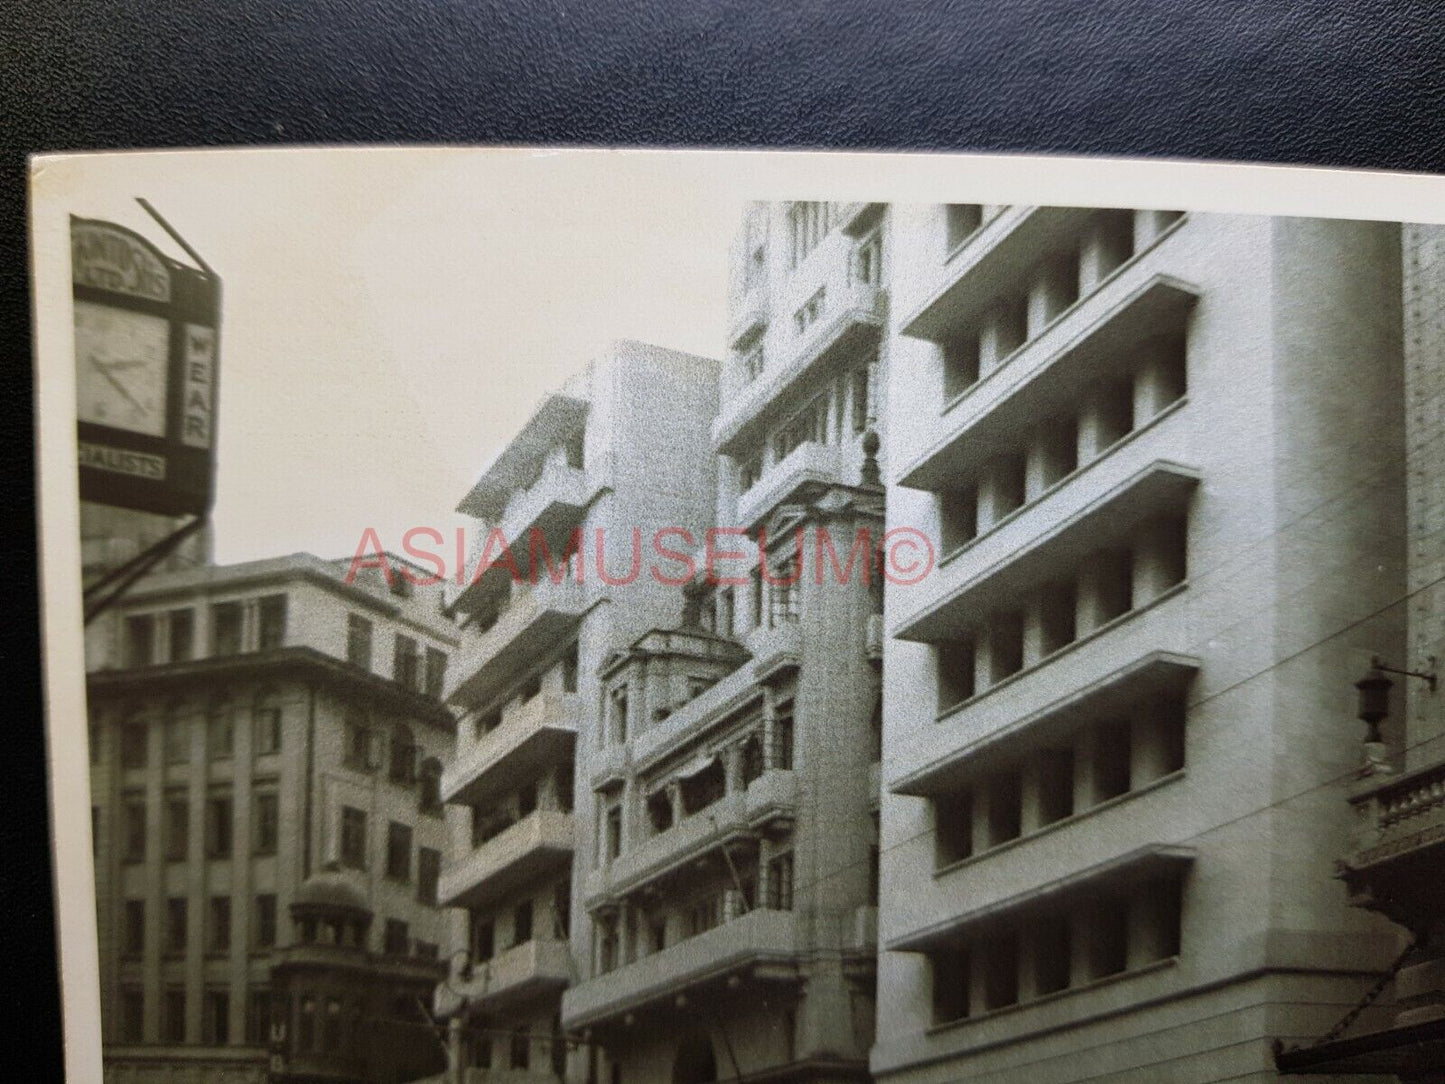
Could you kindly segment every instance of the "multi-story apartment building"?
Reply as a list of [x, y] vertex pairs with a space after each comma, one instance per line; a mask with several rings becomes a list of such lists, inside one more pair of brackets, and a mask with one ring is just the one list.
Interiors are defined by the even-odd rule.
[[1336, 1029], [1283, 1051], [1277, 1059], [1281, 1072], [1354, 1078], [1368, 1074], [1412, 1084], [1441, 1084], [1445, 1079], [1445, 853], [1445, 690], [1441, 690], [1439, 661], [1445, 654], [1445, 393], [1445, 226], [1408, 224], [1402, 227], [1405, 452], [1402, 466], [1407, 500], [1408, 547], [1405, 610], [1408, 632], [1401, 656], [1373, 659], [1358, 685], [1365, 747], [1362, 767], [1337, 801], [1348, 801], [1355, 817], [1355, 833], [1340, 858], [1337, 872], [1354, 903], [1382, 914], [1402, 928], [1401, 950], [1381, 992], [1392, 992], [1395, 1014], [1387, 1027]]
[[349, 562], [296, 556], [154, 574], [140, 581], [86, 630], [95, 865], [106, 1078], [114, 1082], [317, 1081], [391, 1084], [435, 1070], [443, 1052], [423, 1010], [440, 975], [444, 914], [436, 905], [440, 860], [448, 839], [438, 789], [455, 728], [440, 699], [455, 632], [440, 616], [440, 588], [412, 585], [399, 562], [348, 577]]
[[[448, 606], [461, 618], [460, 644], [446, 695], [458, 718], [455, 756], [442, 781], [442, 798], [467, 814], [457, 821], [440, 900], [453, 910], [451, 974], [436, 990], [436, 1011], [450, 1021], [454, 1080], [557, 1080], [567, 1072], [568, 1050], [558, 1017], [563, 988], [589, 973], [591, 924], [577, 919], [575, 869], [589, 869], [594, 840], [610, 829], [603, 798], [592, 793], [589, 753], [600, 745], [599, 728], [617, 705], [602, 688], [608, 661], [650, 628], [677, 622], [683, 596], [671, 579], [679, 566], [660, 559], [658, 545], [676, 550], [685, 537], [701, 538], [714, 510], [714, 482], [707, 430], [717, 406], [717, 362], [633, 342], [619, 342], [540, 406], [490, 463], [458, 507], [477, 522], [461, 583], [449, 586]], [[587, 1055], [580, 1049], [573, 1059], [579, 1073]]]
[[870, 1064], [879, 1081], [1267, 1080], [1274, 1077], [1271, 1037], [1321, 1035], [1364, 993], [1395, 953], [1385, 920], [1349, 906], [1329, 875], [1352, 826], [1337, 784], [1358, 766], [1357, 724], [1341, 706], [1371, 654], [1403, 657], [1405, 575], [1400, 230], [1393, 224], [1117, 210], [957, 204], [890, 208], [889, 524], [918, 527], [939, 544], [937, 569], [917, 585], [890, 587], [887, 600], [878, 1035]]
[[882, 585], [873, 562], [883, 518], [875, 417], [886, 309], [882, 206], [799, 203], [752, 206], [734, 256], [730, 348], [710, 449], [719, 454], [716, 522], [725, 533], [704, 547], [680, 620], [650, 629], [604, 660], [597, 677], [601, 718], [579, 742], [578, 777], [598, 798], [597, 833], [586, 835], [576, 862], [583, 915], [576, 923], [584, 976], [564, 994], [562, 1022], [590, 1051], [585, 1079], [608, 1082], [749, 1080], [830, 1081], [865, 1079], [873, 1026]]

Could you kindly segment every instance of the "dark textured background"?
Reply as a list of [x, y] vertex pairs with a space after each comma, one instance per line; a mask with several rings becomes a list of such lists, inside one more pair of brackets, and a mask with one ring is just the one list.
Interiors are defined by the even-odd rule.
[[0, 893], [9, 964], [0, 997], [10, 1056], [31, 1081], [60, 1078], [37, 659], [23, 177], [24, 155], [43, 150], [308, 142], [531, 142], [993, 150], [1185, 157], [1445, 171], [1445, 5], [1436, 0], [1269, 0], [1028, 0], [946, 3], [809, 0], [793, 4], [672, 1], [498, 3], [474, 0], [0, 0], [0, 235], [9, 243], [0, 266], [0, 316], [7, 378], [0, 386], [7, 481], [0, 493], [11, 527], [2, 550], [9, 587], [0, 656], [7, 666], [4, 756], [7, 797]]

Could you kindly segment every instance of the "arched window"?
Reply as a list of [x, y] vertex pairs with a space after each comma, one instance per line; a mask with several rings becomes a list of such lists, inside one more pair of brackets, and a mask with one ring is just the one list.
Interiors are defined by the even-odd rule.
[[417, 747], [411, 730], [403, 724], [397, 724], [392, 731], [390, 753], [389, 780], [395, 783], [408, 785], [416, 781], [417, 774], [416, 767]]
[[442, 766], [434, 756], [421, 761], [417, 772], [419, 784], [419, 808], [421, 812], [433, 815], [440, 815], [442, 811], [441, 788]]

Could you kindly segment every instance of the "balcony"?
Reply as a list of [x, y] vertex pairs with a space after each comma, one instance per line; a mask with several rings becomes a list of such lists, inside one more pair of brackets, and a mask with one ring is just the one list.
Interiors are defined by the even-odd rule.
[[637, 843], [607, 865], [586, 875], [585, 892], [589, 908], [624, 895], [686, 866], [708, 852], [741, 838], [752, 838], [756, 832], [780, 819], [791, 820], [796, 812], [796, 781], [793, 771], [774, 769], [765, 772], [744, 791], [735, 791], [661, 832]]
[[842, 467], [840, 446], [807, 441], [797, 446], [781, 461], [773, 465], [759, 481], [738, 498], [738, 524], [749, 531], [766, 519], [777, 506], [787, 501], [804, 488], [820, 489], [841, 483]]
[[670, 1002], [679, 995], [696, 995], [735, 976], [745, 982], [796, 982], [798, 945], [793, 913], [785, 911], [754, 910], [722, 925], [625, 966], [572, 987], [563, 995], [562, 1024], [568, 1029], [597, 1026], [616, 1021], [659, 1002]]
[[456, 681], [444, 698], [461, 707], [475, 706], [498, 694], [527, 667], [530, 661], [568, 635], [588, 606], [588, 585], [568, 576], [554, 583], [544, 570], [535, 584], [514, 584], [515, 596], [492, 627], [480, 635], [463, 631], [461, 644], [448, 671]]
[[443, 774], [441, 784], [443, 802], [479, 804], [503, 787], [529, 777], [547, 767], [564, 761], [569, 763], [578, 728], [579, 706], [576, 695], [538, 695], [505, 717], [497, 728], [476, 740], [459, 733], [458, 744], [464, 747]]
[[374, 953], [354, 947], [338, 945], [298, 943], [273, 949], [270, 955], [271, 966], [278, 969], [295, 968], [311, 970], [319, 969], [354, 972], [371, 976], [375, 981], [399, 981], [432, 982], [440, 978], [445, 970], [442, 962], [434, 958], [405, 955]]
[[444, 906], [472, 906], [556, 870], [564, 870], [569, 865], [574, 847], [574, 822], [572, 814], [553, 810], [537, 810], [449, 866], [439, 881], [439, 905]]
[[853, 201], [838, 204], [836, 212], [838, 227], [846, 235], [856, 238], [862, 237], [880, 221], [888, 204], [881, 202]]
[[1155, 275], [1140, 283], [1125, 279], [1100, 290], [1041, 336], [1025, 344], [1005, 366], [993, 370], [965, 393], [970, 403], [967, 418], [949, 409], [933, 424], [927, 450], [899, 474], [899, 485], [938, 492], [960, 479], [976, 475], [989, 455], [1015, 441], [1015, 435], [1037, 421], [1076, 408], [1093, 380], [1118, 375], [1131, 359], [1131, 350], [1144, 340], [1175, 328], [1181, 332], [1199, 295], [1194, 287], [1164, 275]]
[[655, 723], [638, 733], [627, 746], [631, 764], [643, 770], [760, 699], [762, 682], [787, 667], [797, 667], [801, 660], [803, 638], [799, 623], [789, 622], [773, 628], [758, 627], [744, 637], [752, 659], [676, 710], [663, 721]]
[[737, 454], [772, 412], [784, 410], [791, 404], [785, 394], [798, 383], [847, 359], [859, 356], [865, 348], [876, 344], [886, 323], [887, 295], [883, 288], [860, 282], [826, 283], [825, 308], [818, 320], [793, 339], [780, 365], [770, 367], [738, 393], [725, 401], [711, 431], [716, 450], [726, 455]]
[[1089, 208], [1010, 206], [982, 225], [969, 239], [951, 254], [941, 269], [940, 281], [926, 301], [902, 322], [902, 333], [911, 337], [940, 340], [952, 329], [980, 315], [1001, 291], [1022, 283], [1042, 258], [1065, 248], [1096, 212]]
[[[1151, 461], [1101, 492], [1100, 478], [1113, 482], [1113, 472], [1098, 471], [1091, 486], [1070, 485], [1029, 507], [1004, 530], [1000, 529], [970, 545], [968, 561], [946, 558], [938, 573], [942, 598], [904, 617], [891, 629], [894, 638], [934, 644], [965, 634], [978, 617], [1009, 603], [1062, 570], [1077, 565], [1094, 552], [1129, 538], [1142, 524], [1155, 517], [1182, 509], [1199, 481], [1199, 473], [1192, 468], [1162, 459]], [[1092, 498], [1068, 514], [1060, 511], [1059, 504], [1083, 493]], [[1054, 525], [1036, 533], [1034, 520], [1041, 517]], [[1119, 456], [1114, 467], [1133, 466], [1133, 459]], [[1095, 462], [1099, 467], [1111, 461], [1108, 455]]]
[[453, 977], [437, 988], [434, 1007], [438, 1015], [449, 1016], [465, 1007], [468, 1011], [494, 1013], [545, 994], [557, 992], [566, 987], [572, 979], [570, 950], [567, 941], [534, 939], [509, 949], [490, 959], [473, 964], [467, 978]]
[[[1034, 689], [1019, 687], [1019, 695], [1011, 697], [1003, 690], [985, 703], [969, 703], [947, 715], [928, 754], [931, 758], [920, 764], [916, 755], [903, 763], [888, 787], [895, 794], [929, 798], [965, 787], [970, 779], [986, 773], [995, 762], [1017, 756], [1020, 749], [1037, 747], [1066, 734], [1087, 719], [1104, 717], [1129, 706], [1182, 690], [1200, 667], [1197, 657], [1151, 649], [1124, 666], [1090, 677], [1107, 669], [1129, 644], [1115, 641], [1096, 651], [1068, 676], [1053, 675]], [[1129, 642], [1183, 639], [1183, 607], [1176, 603], [1173, 613], [1161, 613], [1159, 621], [1141, 623], [1140, 634], [1128, 637]], [[951, 748], [941, 756], [935, 755], [938, 746], [947, 743]], [[1073, 690], [1060, 698], [1052, 696], [1060, 687]]]
[[1433, 861], [1437, 876], [1445, 850], [1445, 761], [1399, 775], [1369, 778], [1351, 798], [1358, 824], [1352, 853], [1340, 863], [1340, 873], [1347, 881], [1372, 879], [1391, 872], [1390, 866], [1404, 871], [1421, 860]]

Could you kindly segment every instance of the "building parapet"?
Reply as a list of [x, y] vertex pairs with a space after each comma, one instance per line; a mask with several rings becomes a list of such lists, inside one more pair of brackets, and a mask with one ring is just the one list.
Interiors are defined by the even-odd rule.
[[450, 1016], [459, 1011], [493, 1013], [544, 993], [561, 991], [572, 979], [572, 968], [569, 945], [566, 941], [554, 939], [533, 939], [504, 951], [488, 960], [472, 963], [466, 970], [465, 977], [454, 975], [439, 985], [435, 995], [434, 1011], [440, 1016]]
[[479, 636], [464, 637], [449, 670], [456, 681], [445, 697], [449, 702], [465, 707], [481, 704], [502, 691], [508, 683], [525, 670], [527, 662], [556, 644], [581, 618], [589, 604], [589, 585], [567, 575], [556, 581], [544, 573], [532, 584], [514, 585], [514, 598], [492, 626]]
[[438, 893], [440, 906], [472, 906], [489, 897], [494, 897], [570, 862], [574, 848], [574, 819], [572, 814], [554, 810], [536, 810], [451, 865], [440, 877]]
[[635, 845], [603, 867], [588, 873], [584, 885], [586, 905], [592, 909], [631, 893], [674, 872], [707, 853], [741, 839], [752, 839], [759, 831], [781, 820], [791, 822], [797, 810], [797, 785], [794, 771], [770, 768], [743, 790], [733, 791], [712, 804], [688, 816], [671, 827]]
[[546, 396], [519, 432], [495, 456], [457, 506], [457, 511], [487, 521], [500, 520], [511, 492], [527, 487], [539, 473], [550, 450], [584, 425], [590, 406], [586, 399], [561, 393], [553, 393]]
[[1445, 854], [1445, 761], [1400, 775], [1371, 778], [1351, 795], [1350, 801], [1357, 817], [1353, 851], [1340, 865], [1346, 875], [1361, 873], [1386, 864], [1413, 859], [1429, 849]]
[[578, 731], [579, 703], [576, 695], [539, 694], [514, 711], [507, 713], [495, 729], [472, 742], [465, 734], [459, 738], [460, 751], [443, 773], [441, 783], [442, 801], [473, 805], [484, 803], [487, 797], [548, 765], [571, 759], [571, 751]]
[[606, 1025], [646, 1009], [650, 1004], [698, 995], [710, 986], [736, 979], [755, 982], [797, 982], [798, 940], [794, 913], [787, 911], [753, 910], [731, 921], [614, 970], [571, 987], [563, 996], [562, 1023], [568, 1029]]

